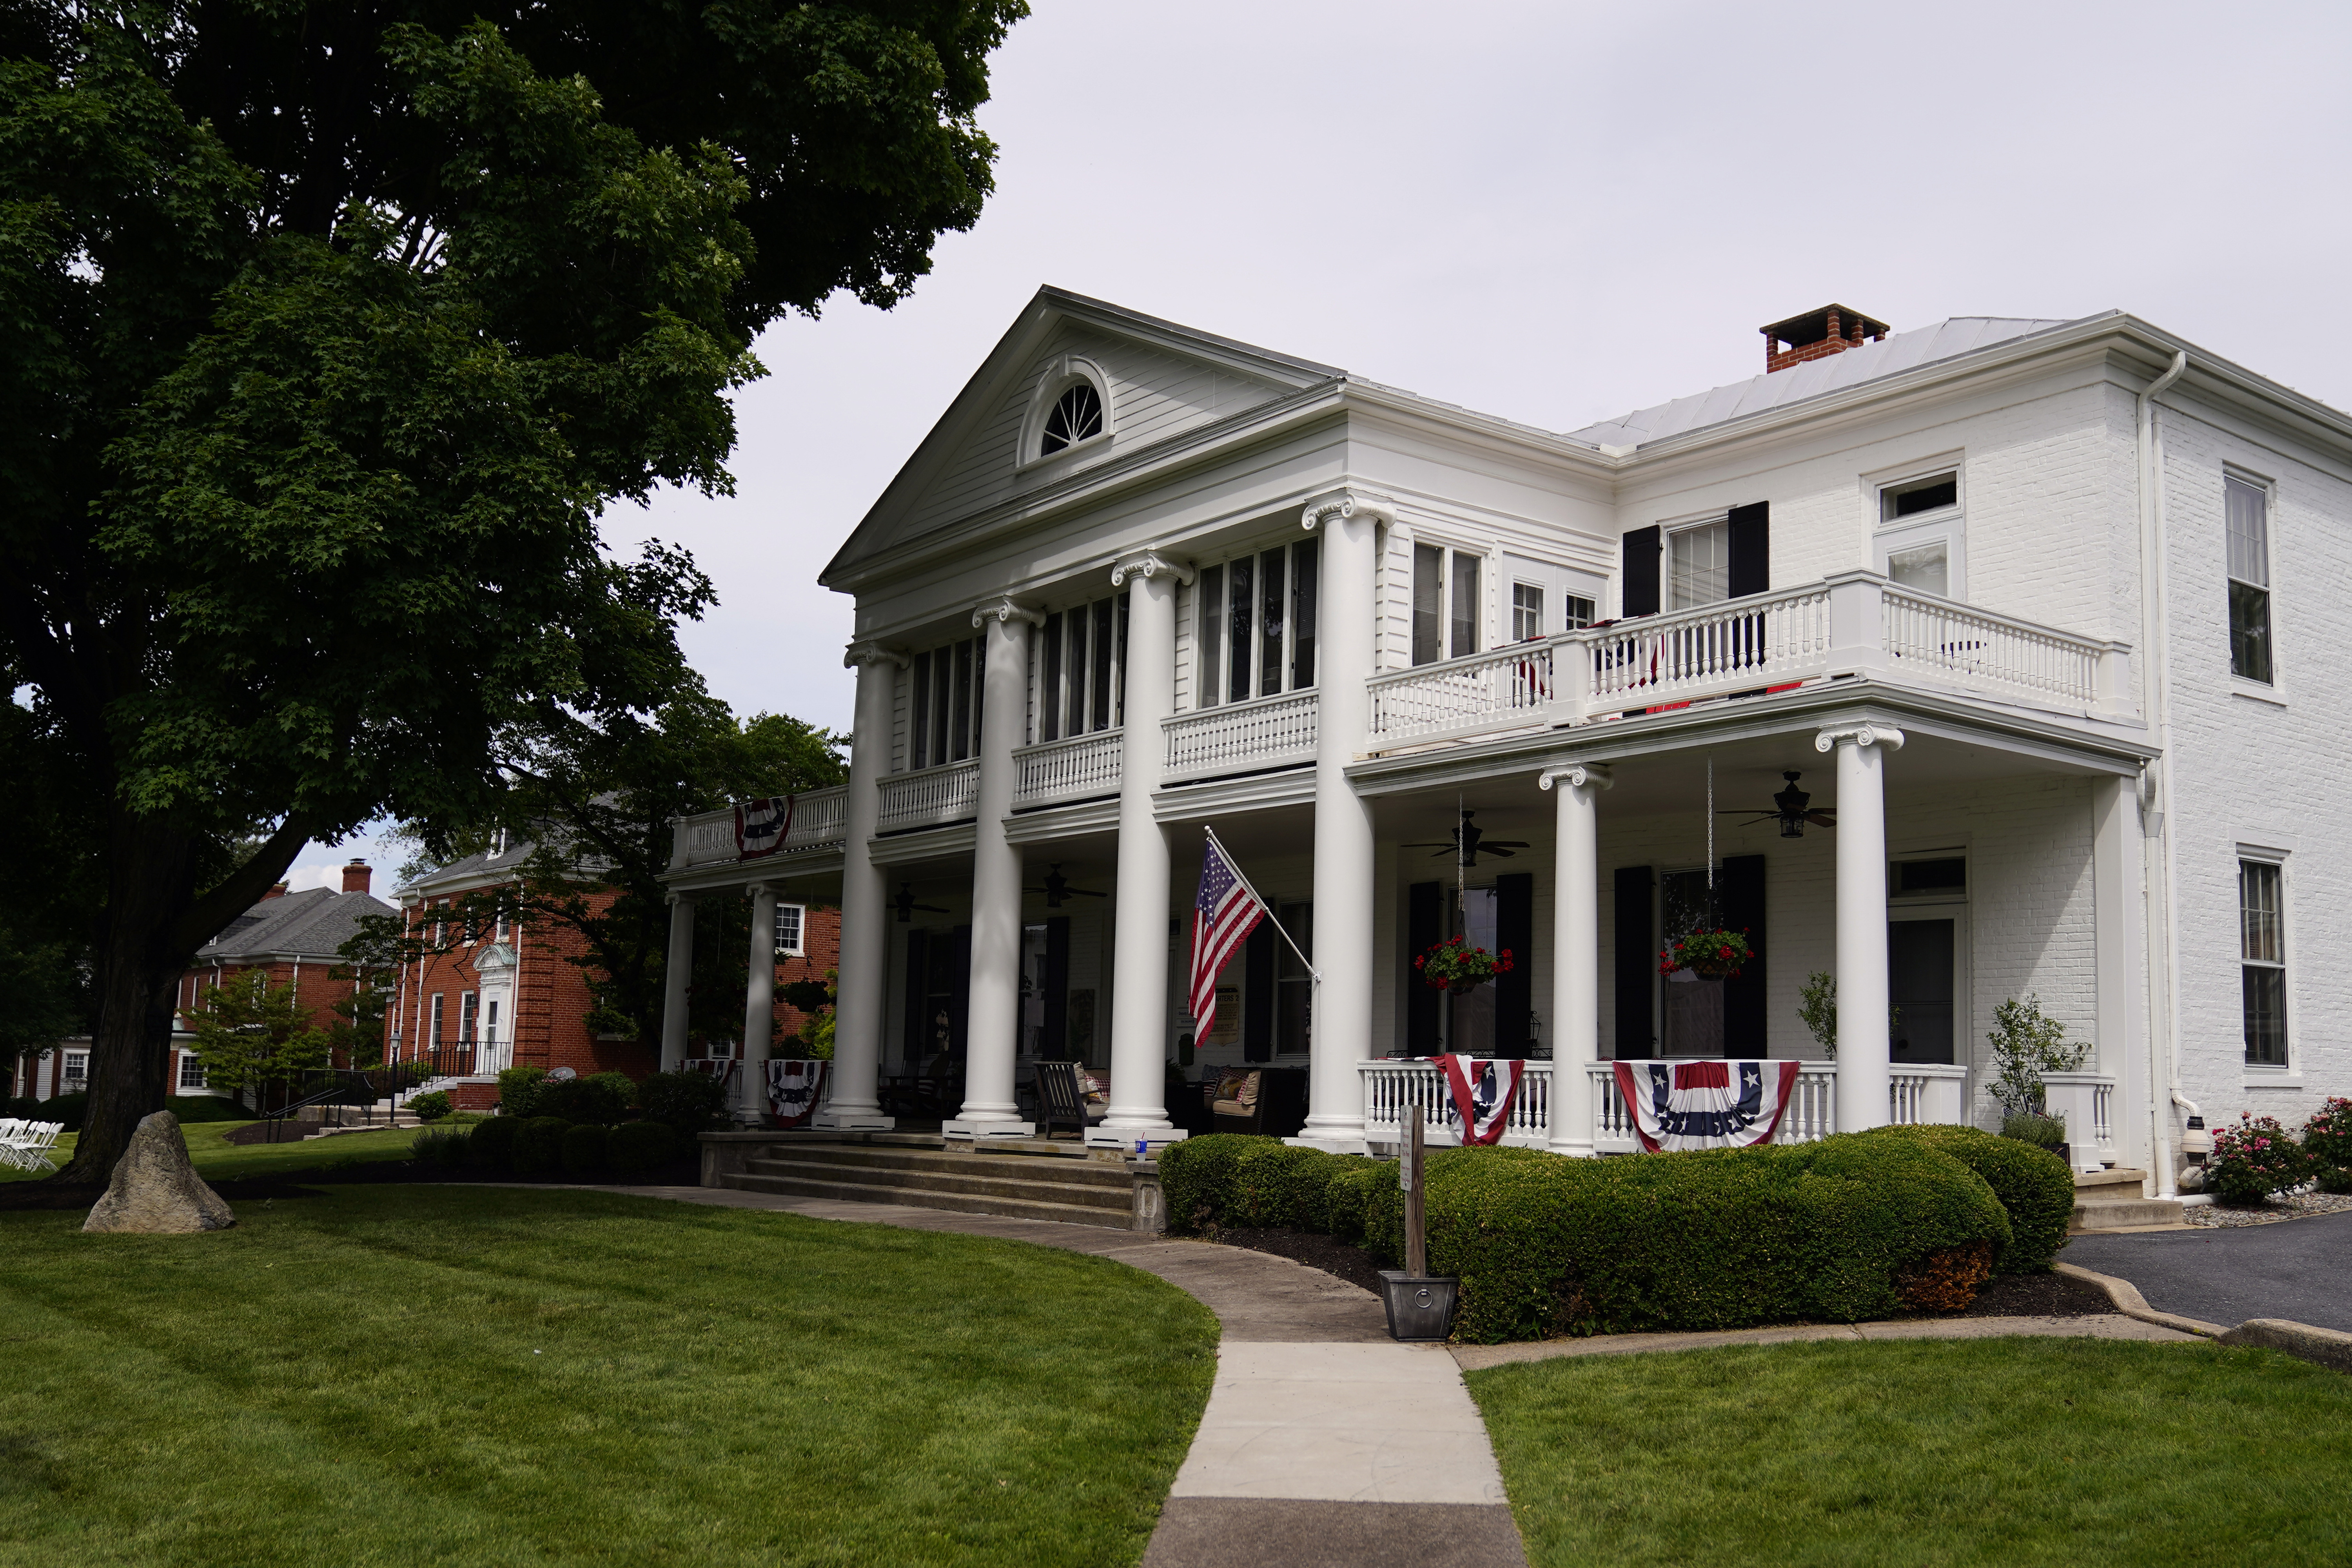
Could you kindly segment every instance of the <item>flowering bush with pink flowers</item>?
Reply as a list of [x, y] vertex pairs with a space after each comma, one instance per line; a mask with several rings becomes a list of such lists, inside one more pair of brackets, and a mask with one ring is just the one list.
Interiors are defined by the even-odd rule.
[[2308, 1162], [2303, 1149], [2273, 1117], [2242, 1112], [2238, 1125], [2218, 1129], [2213, 1135], [2213, 1149], [2206, 1163], [2206, 1187], [2223, 1204], [2247, 1206], [2259, 1205], [2273, 1194], [2299, 1184], [2308, 1173]]
[[2332, 1097], [2307, 1121], [2301, 1138], [2304, 1152], [2323, 1190], [2332, 1193], [2352, 1193], [2352, 1099]]

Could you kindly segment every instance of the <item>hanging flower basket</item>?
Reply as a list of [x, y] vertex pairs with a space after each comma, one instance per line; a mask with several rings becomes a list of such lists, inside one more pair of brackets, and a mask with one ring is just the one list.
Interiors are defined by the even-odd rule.
[[1671, 975], [1682, 971], [1708, 981], [1736, 976], [1753, 954], [1744, 931], [1719, 930], [1689, 933], [1670, 942], [1661, 953], [1661, 973]]
[[1515, 967], [1510, 949], [1496, 953], [1469, 943], [1465, 938], [1456, 936], [1441, 942], [1412, 961], [1424, 984], [1462, 995]]

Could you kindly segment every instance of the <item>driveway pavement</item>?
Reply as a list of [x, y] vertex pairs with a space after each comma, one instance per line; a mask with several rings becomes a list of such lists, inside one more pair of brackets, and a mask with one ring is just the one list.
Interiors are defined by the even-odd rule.
[[2253, 1318], [2274, 1318], [2352, 1332], [2352, 1212], [2242, 1227], [2075, 1237], [2060, 1255], [2063, 1261], [2131, 1281], [2156, 1310], [2230, 1327]]

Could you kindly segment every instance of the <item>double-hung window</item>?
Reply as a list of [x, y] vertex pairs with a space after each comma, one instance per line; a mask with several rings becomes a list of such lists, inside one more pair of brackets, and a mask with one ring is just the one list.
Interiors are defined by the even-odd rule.
[[2238, 867], [2242, 961], [2242, 1019], [2246, 1063], [2252, 1066], [2283, 1067], [2288, 1066], [2285, 1005], [2285, 952], [2283, 911], [2283, 867], [2277, 861], [2241, 858]]
[[2231, 474], [2224, 479], [2227, 535], [2227, 564], [2231, 675], [2265, 685], [2273, 682], [2270, 591], [2271, 574], [2267, 487]]
[[183, 1053], [180, 1058], [177, 1087], [183, 1090], [201, 1090], [206, 1087], [205, 1069], [201, 1058], [193, 1053]]
[[803, 957], [803, 937], [805, 907], [798, 904], [778, 903], [775, 909], [775, 946], [778, 956]]
[[980, 693], [984, 641], [973, 637], [914, 656], [911, 664], [908, 765], [911, 770], [938, 766], [977, 755], [981, 712]]
[[1673, 530], [1667, 536], [1671, 571], [1667, 608], [1676, 610], [1718, 603], [1729, 597], [1730, 528], [1727, 519]]
[[1107, 597], [1046, 616], [1038, 637], [1037, 740], [1042, 742], [1108, 730], [1121, 724], [1128, 602], [1124, 595]]
[[1416, 542], [1414, 546], [1412, 593], [1412, 662], [1417, 666], [1480, 652], [1483, 555]]
[[1307, 540], [1232, 559], [1200, 570], [1194, 590], [1197, 707], [1206, 707], [1313, 688], [1317, 682], [1319, 541]]
[[462, 1045], [472, 1045], [476, 1039], [479, 996], [477, 992], [468, 991], [460, 994], [459, 1027], [459, 1040]]
[[431, 1046], [438, 1049], [444, 1043], [446, 994], [436, 993], [431, 995], [429, 1014], [429, 1036]]

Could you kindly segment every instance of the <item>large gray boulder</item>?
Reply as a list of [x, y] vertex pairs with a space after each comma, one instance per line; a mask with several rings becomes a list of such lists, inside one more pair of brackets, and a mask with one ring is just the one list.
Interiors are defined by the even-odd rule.
[[161, 1110], [142, 1119], [113, 1172], [108, 1190], [92, 1208], [83, 1228], [85, 1232], [184, 1234], [226, 1229], [236, 1223], [229, 1205], [195, 1173], [175, 1116]]

